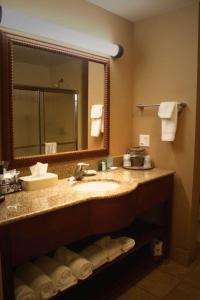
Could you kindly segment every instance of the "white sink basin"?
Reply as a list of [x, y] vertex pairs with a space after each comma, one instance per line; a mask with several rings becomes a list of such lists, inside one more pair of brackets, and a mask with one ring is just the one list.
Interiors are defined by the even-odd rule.
[[119, 183], [115, 181], [103, 180], [97, 180], [93, 181], [83, 182], [77, 184], [73, 186], [73, 189], [80, 192], [100, 192], [111, 191], [116, 189], [120, 187], [120, 185]]

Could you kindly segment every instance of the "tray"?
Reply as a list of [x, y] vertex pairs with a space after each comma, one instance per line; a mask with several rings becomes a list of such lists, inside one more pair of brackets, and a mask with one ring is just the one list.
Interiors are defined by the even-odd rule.
[[155, 168], [153, 166], [149, 167], [143, 167], [145, 166], [140, 167], [134, 166], [128, 166], [130, 167], [126, 166], [128, 167], [123, 166], [123, 168], [131, 170], [149, 170]]

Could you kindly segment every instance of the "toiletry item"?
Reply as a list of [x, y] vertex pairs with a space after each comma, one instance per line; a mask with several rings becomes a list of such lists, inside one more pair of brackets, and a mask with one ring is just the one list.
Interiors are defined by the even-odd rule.
[[123, 165], [124, 167], [128, 167], [131, 166], [130, 155], [131, 154], [124, 154], [123, 157]]
[[128, 150], [129, 155], [130, 153], [131, 166], [134, 167], [142, 167], [144, 164], [144, 158], [146, 154], [146, 152], [145, 148], [141, 147], [133, 147]]
[[113, 170], [115, 170], [119, 168], [117, 166], [113, 166], [108, 169]]
[[162, 256], [163, 252], [163, 241], [155, 239], [154, 239], [152, 243], [152, 248], [153, 256]]
[[100, 161], [102, 160], [98, 161], [98, 166], [97, 167], [98, 171], [102, 171], [102, 161]]
[[5, 196], [4, 195], [0, 195], [0, 203], [4, 201], [5, 200]]
[[5, 171], [6, 173], [7, 162], [4, 161], [0, 161], [0, 179], [3, 179], [4, 177]]
[[102, 161], [102, 171], [106, 171], [106, 162], [104, 161]]
[[[14, 169], [15, 170], [11, 170], [7, 171], [4, 168], [3, 174], [1, 174], [0, 179], [0, 195], [3, 195], [15, 192], [21, 190], [21, 185], [18, 179], [19, 179], [18, 177], [20, 173]], [[2, 173], [2, 170], [1, 171]]]
[[113, 158], [112, 157], [108, 157], [106, 160], [106, 164], [108, 169], [110, 169], [113, 165]]
[[97, 174], [97, 171], [96, 170], [88, 169], [90, 170], [85, 170], [84, 172], [84, 176], [92, 176]]
[[144, 163], [143, 167], [147, 169], [152, 167], [151, 163], [151, 159], [150, 155], [146, 155], [144, 158]]

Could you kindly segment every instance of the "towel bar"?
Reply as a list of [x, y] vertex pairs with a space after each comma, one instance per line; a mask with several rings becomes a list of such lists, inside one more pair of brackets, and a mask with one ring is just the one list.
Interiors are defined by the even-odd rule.
[[[142, 110], [145, 108], [153, 107], [157, 107], [161, 104], [145, 104], [139, 103], [141, 104], [136, 104], [136, 108], [137, 107]], [[181, 102], [179, 103], [178, 104], [178, 108], [179, 112], [183, 110], [187, 105], [185, 102]]]

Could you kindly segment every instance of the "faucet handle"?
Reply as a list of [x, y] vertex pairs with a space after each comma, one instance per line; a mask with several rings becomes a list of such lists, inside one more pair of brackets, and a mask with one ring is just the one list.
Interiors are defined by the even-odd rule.
[[90, 164], [81, 162], [76, 165], [80, 166], [90, 166], [88, 165]]
[[88, 165], [90, 164], [81, 162], [77, 164], [77, 165], [79, 169], [79, 170], [83, 171], [84, 169], [84, 167], [90, 166]]
[[82, 179], [83, 175], [84, 177], [85, 172], [84, 167], [89, 166], [89, 164], [85, 163], [84, 163], [80, 162], [82, 163], [77, 163], [77, 165], [75, 169], [74, 176], [76, 180], [78, 180]]

